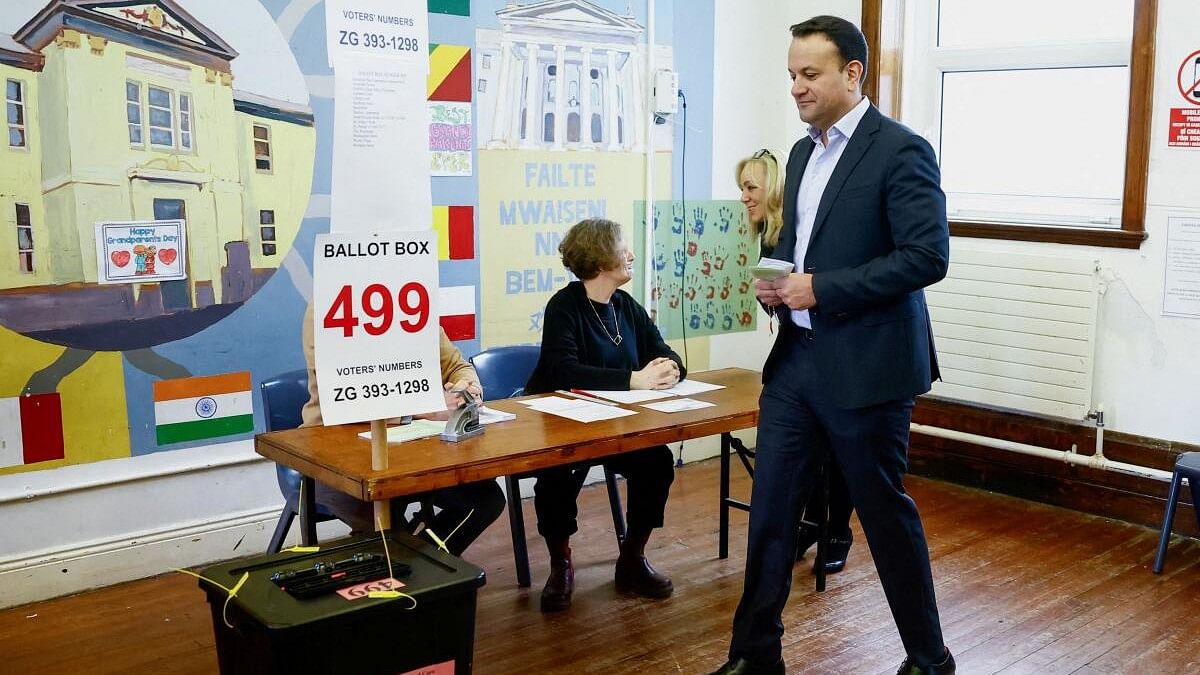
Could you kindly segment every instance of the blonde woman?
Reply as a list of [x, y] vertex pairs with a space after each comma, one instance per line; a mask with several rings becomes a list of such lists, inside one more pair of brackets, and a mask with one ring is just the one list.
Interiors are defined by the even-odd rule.
[[771, 257], [778, 240], [782, 225], [783, 177], [775, 157], [768, 149], [761, 149], [749, 157], [738, 162], [736, 173], [737, 184], [741, 192], [741, 200], [746, 208], [752, 232], [760, 244], [760, 256]]
[[[774, 155], [765, 148], [738, 162], [736, 174], [742, 202], [746, 208], [752, 232], [759, 242], [761, 256], [789, 260], [794, 256], [791, 252], [780, 251], [778, 255], [774, 255], [783, 221], [782, 211], [784, 178]], [[824, 567], [826, 574], [843, 571], [853, 539], [849, 523], [853, 510], [843, 476], [835, 462], [829, 461], [829, 532], [830, 540]], [[810, 495], [802, 513], [797, 554], [797, 559], [801, 559], [818, 538], [818, 525], [821, 518], [820, 499], [814, 490]]]

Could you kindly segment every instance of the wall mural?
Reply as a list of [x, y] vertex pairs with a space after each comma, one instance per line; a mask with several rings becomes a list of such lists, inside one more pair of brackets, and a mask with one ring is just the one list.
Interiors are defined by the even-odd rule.
[[[313, 237], [328, 230], [332, 156], [333, 82], [324, 47], [324, 7], [316, 0], [9, 0], [0, 5], [0, 80], [4, 81], [7, 130], [0, 163], [0, 474], [140, 455], [248, 438], [263, 426], [257, 383], [302, 365], [299, 324], [310, 296]], [[670, 195], [671, 129], [643, 123], [645, 4], [605, 0], [430, 0], [429, 129], [435, 228], [439, 231], [442, 325], [467, 355], [491, 344], [539, 341], [541, 308], [551, 291], [566, 280], [555, 250], [565, 228], [589, 214], [625, 219], [644, 187], [642, 151], [649, 142], [658, 151], [656, 194]], [[655, 47], [660, 67], [672, 67], [670, 38]], [[660, 33], [672, 14], [671, 2], [659, 0]], [[623, 220], [632, 237], [637, 223]]]
[[[481, 280], [486, 346], [540, 342], [542, 312], [548, 297], [570, 279], [556, 251], [567, 228], [585, 217], [605, 217], [624, 224], [627, 237], [634, 242], [634, 223], [629, 220], [634, 199], [645, 192], [644, 152], [648, 145], [655, 150], [655, 193], [669, 196], [672, 139], [670, 127], [647, 124], [644, 110], [646, 47], [644, 17], [636, 16], [630, 3], [589, 2], [580, 0], [523, 3], [475, 3], [491, 6], [487, 12], [494, 24], [477, 28], [477, 143], [479, 150], [481, 247], [490, 254], [482, 261]], [[672, 68], [674, 55], [669, 43], [654, 46], [657, 67]], [[657, 3], [669, 14], [671, 2]]]
[[[731, 200], [686, 202], [661, 200], [655, 202], [653, 212], [655, 289], [653, 302], [661, 332], [667, 339], [706, 336], [731, 332], [755, 330], [757, 309], [749, 268], [757, 262], [758, 244], [750, 230], [744, 206], [738, 201]], [[636, 202], [633, 213], [640, 232], [645, 226], [644, 202]]]

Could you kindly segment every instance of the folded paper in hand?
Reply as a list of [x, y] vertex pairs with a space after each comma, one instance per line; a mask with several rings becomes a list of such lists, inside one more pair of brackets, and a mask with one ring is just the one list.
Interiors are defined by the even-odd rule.
[[779, 279], [791, 273], [794, 268], [794, 263], [787, 261], [764, 257], [755, 266], [750, 269], [752, 276], [758, 279], [769, 280], [774, 280]]

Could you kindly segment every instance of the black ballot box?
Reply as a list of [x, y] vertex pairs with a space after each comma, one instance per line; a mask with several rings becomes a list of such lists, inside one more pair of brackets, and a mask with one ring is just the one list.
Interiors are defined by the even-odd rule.
[[397, 675], [411, 672], [464, 675], [472, 672], [476, 592], [485, 582], [484, 571], [403, 532], [386, 534], [394, 578], [404, 584], [399, 590], [412, 598], [368, 598], [362, 584], [348, 584], [350, 600], [334, 591], [303, 599], [292, 596], [271, 579], [276, 573], [311, 582], [316, 570], [351, 569], [359, 559], [377, 560], [384, 551], [381, 536], [354, 537], [325, 544], [315, 553], [284, 552], [229, 561], [198, 570], [202, 576], [231, 589], [245, 572], [250, 575], [226, 608], [227, 592], [201, 580], [211, 607], [220, 671], [224, 675], [300, 674]]

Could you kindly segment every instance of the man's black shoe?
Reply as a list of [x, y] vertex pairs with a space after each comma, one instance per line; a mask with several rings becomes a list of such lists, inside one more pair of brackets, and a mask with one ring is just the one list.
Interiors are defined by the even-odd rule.
[[956, 671], [956, 665], [953, 656], [947, 648], [945, 654], [945, 659], [940, 663], [922, 667], [913, 662], [912, 657], [907, 657], [901, 665], [896, 675], [953, 675]]
[[782, 659], [774, 664], [767, 666], [756, 664], [739, 657], [729, 660], [719, 669], [710, 675], [785, 675], [785, 670]]

